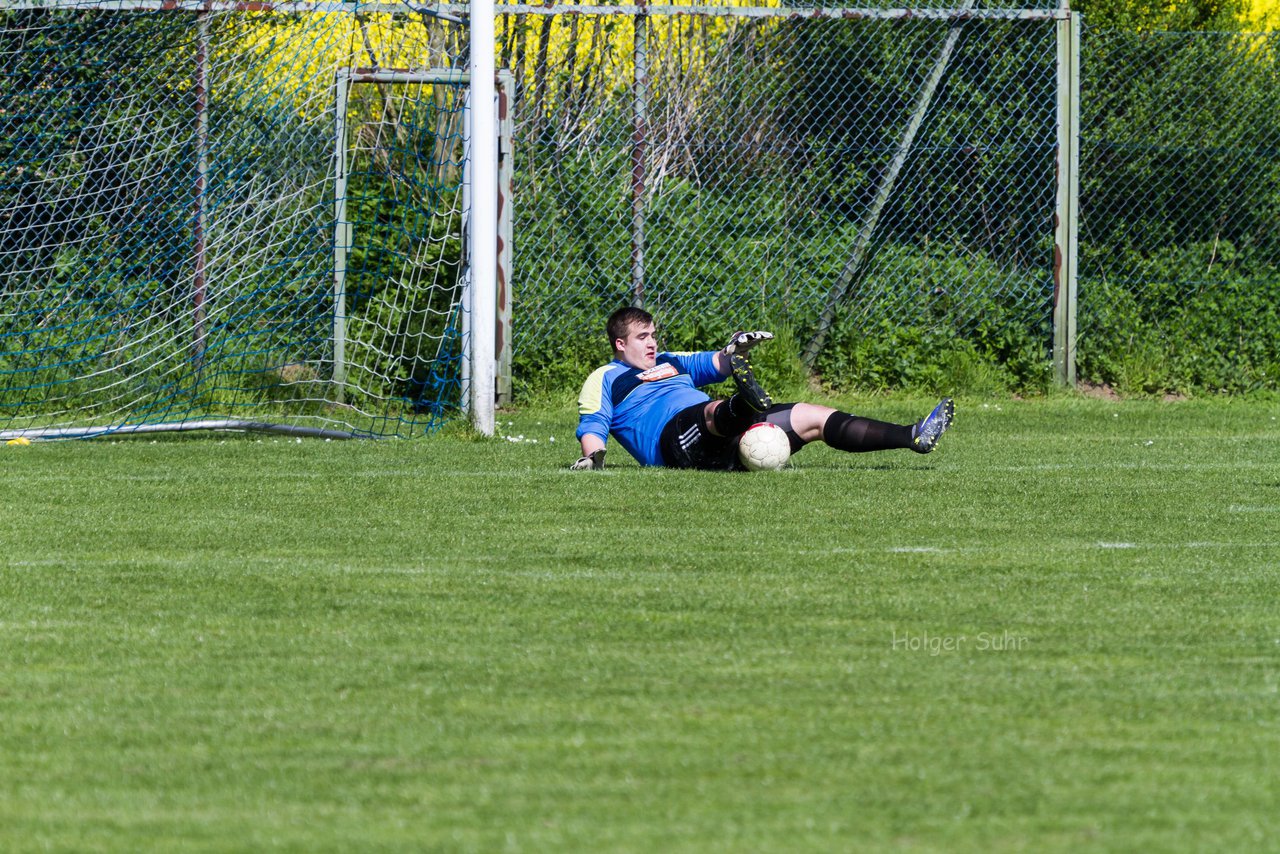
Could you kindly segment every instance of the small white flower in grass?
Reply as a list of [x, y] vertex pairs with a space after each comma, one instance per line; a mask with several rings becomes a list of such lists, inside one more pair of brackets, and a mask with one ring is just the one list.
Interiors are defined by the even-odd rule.
[[554, 443], [555, 441], [555, 437], [553, 436], [551, 438], [550, 436], [548, 440], [550, 443]]

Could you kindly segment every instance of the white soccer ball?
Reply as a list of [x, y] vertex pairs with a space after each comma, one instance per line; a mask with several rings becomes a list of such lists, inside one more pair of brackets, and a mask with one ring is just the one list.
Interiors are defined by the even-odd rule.
[[763, 422], [752, 425], [741, 437], [738, 448], [739, 458], [745, 468], [751, 471], [778, 470], [784, 466], [790, 457], [790, 444], [787, 434], [782, 428], [770, 423]]

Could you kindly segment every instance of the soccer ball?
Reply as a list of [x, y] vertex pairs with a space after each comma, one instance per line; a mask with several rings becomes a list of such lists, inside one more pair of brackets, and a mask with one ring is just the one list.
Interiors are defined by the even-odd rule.
[[752, 425], [741, 437], [738, 448], [739, 459], [748, 471], [779, 470], [785, 465], [790, 456], [790, 443], [787, 434], [782, 428], [770, 423], [764, 422]]

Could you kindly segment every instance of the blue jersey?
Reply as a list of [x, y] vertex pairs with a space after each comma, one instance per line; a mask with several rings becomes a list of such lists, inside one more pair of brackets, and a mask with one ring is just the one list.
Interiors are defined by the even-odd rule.
[[642, 370], [616, 359], [592, 373], [585, 382], [579, 400], [580, 419], [576, 434], [579, 439], [588, 433], [606, 441], [610, 433], [643, 466], [663, 465], [659, 444], [662, 429], [676, 413], [689, 406], [711, 399], [697, 387], [720, 382], [726, 377], [715, 367], [715, 351], [687, 354], [659, 353], [654, 368]]

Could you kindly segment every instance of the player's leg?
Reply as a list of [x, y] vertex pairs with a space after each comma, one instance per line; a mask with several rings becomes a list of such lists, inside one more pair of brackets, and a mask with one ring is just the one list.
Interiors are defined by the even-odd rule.
[[851, 415], [826, 406], [804, 403], [774, 405], [745, 424], [736, 424], [734, 432], [727, 432], [725, 422], [715, 419], [715, 415], [723, 416], [727, 410], [726, 401], [713, 401], [706, 405], [706, 424], [714, 426], [716, 434], [737, 436], [755, 422], [768, 422], [784, 430], [789, 437], [792, 455], [811, 442], [821, 440], [838, 449], [853, 452], [895, 449], [911, 447], [914, 425], [897, 425]]
[[[679, 411], [664, 427], [660, 436], [659, 445], [664, 464], [669, 467], [726, 470], [734, 466], [736, 459], [736, 436], [741, 430], [731, 434], [720, 434], [713, 430], [717, 414], [722, 410], [728, 411], [727, 401], [720, 400], [696, 404]], [[743, 430], [754, 421], [748, 421]]]
[[758, 420], [772, 405], [771, 398], [755, 377], [745, 352], [730, 355], [731, 375], [737, 390], [728, 400], [709, 401], [704, 407], [704, 427], [713, 435], [721, 437], [737, 437]]
[[758, 411], [742, 400], [740, 395], [735, 395], [726, 400], [714, 400], [707, 403], [704, 408], [704, 420], [706, 428], [711, 434], [720, 437], [736, 437], [762, 418], [762, 413], [768, 410]]
[[746, 352], [738, 352], [730, 356], [731, 376], [738, 391], [729, 400], [736, 410], [744, 414], [748, 408], [756, 413], [762, 413], [772, 405], [772, 398], [756, 379]]
[[949, 426], [954, 416], [954, 406], [949, 398], [940, 402], [929, 415], [914, 424], [901, 425], [870, 419], [815, 404], [798, 403], [790, 407], [787, 417], [789, 423], [785, 428], [805, 443], [821, 440], [833, 448], [849, 452], [863, 452], [909, 448], [920, 453], [929, 453], [936, 447], [939, 439]]

